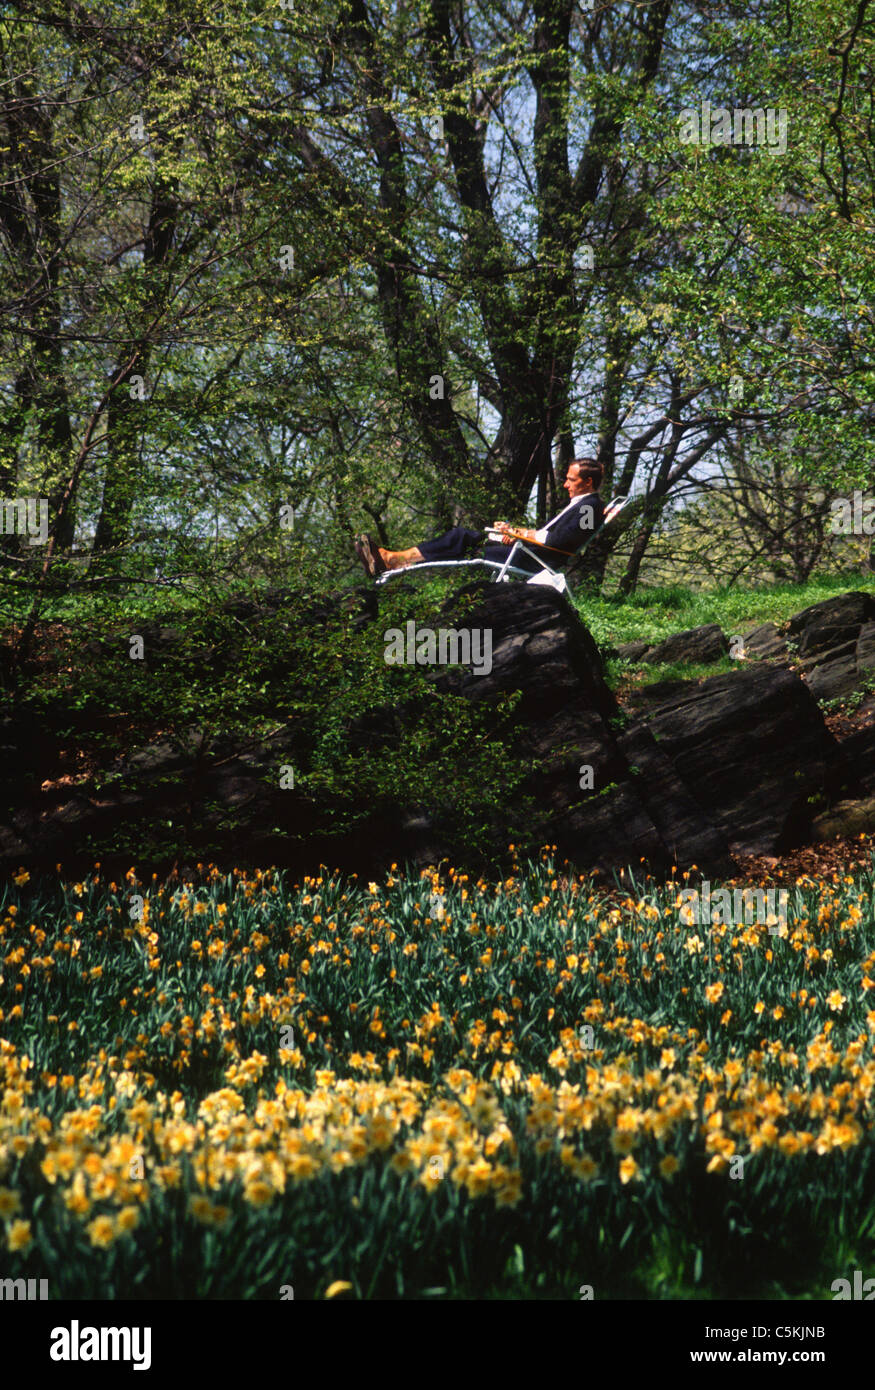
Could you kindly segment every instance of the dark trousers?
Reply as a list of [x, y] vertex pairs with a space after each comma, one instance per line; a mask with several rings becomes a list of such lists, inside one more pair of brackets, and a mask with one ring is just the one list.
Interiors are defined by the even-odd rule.
[[[426, 560], [451, 560], [480, 557], [501, 563], [507, 560], [511, 547], [499, 542], [487, 542], [481, 532], [466, 527], [454, 527], [436, 539], [418, 543], [417, 547]], [[528, 555], [518, 551], [514, 559], [514, 566], [535, 573], [538, 567]]]

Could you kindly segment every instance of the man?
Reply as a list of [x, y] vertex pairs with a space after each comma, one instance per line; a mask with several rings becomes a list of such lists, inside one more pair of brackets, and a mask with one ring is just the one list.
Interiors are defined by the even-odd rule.
[[[498, 539], [486, 541], [481, 532], [466, 527], [455, 527], [435, 539], [404, 550], [392, 551], [378, 546], [370, 536], [363, 535], [355, 543], [356, 554], [370, 576], [374, 578], [388, 569], [398, 569], [424, 561], [463, 559], [475, 556], [501, 562], [507, 558], [507, 548], [520, 539], [542, 554], [544, 561], [553, 569], [562, 568], [602, 523], [606, 507], [598, 493], [603, 479], [603, 467], [592, 458], [579, 458], [570, 463], [564, 485], [570, 499], [569, 504], [541, 529], [514, 527], [505, 522], [494, 522], [492, 529]], [[521, 550], [514, 558], [515, 566], [536, 574], [539, 567], [529, 555]]]

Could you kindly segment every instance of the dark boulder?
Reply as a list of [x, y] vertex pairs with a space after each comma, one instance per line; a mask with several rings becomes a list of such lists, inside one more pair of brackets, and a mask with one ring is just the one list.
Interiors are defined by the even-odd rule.
[[652, 644], [642, 641], [636, 641], [629, 643], [621, 644], [616, 650], [612, 649], [610, 654], [615, 655], [621, 659], [634, 663], [641, 661], [652, 648]]
[[827, 841], [839, 837], [847, 837], [867, 834], [875, 830], [875, 795], [866, 799], [841, 802], [837, 804], [829, 811], [815, 818], [812, 828], [813, 838], [819, 841]]
[[[642, 858], [653, 864], [701, 862], [717, 865], [728, 861], [726, 839], [708, 819], [643, 725], [626, 727], [615, 698], [605, 683], [600, 655], [593, 639], [566, 600], [547, 589], [519, 587], [511, 602], [503, 589], [492, 585], [465, 621], [492, 631], [493, 669], [488, 677], [455, 672], [439, 679], [438, 684], [475, 698], [495, 701], [511, 691], [520, 691], [520, 753], [535, 763], [535, 770], [522, 789], [540, 808], [539, 834], [578, 864], [606, 868], [637, 864]], [[590, 778], [581, 769], [592, 768], [592, 789], [580, 788]]]
[[617, 655], [626, 660], [651, 664], [710, 664], [719, 660], [729, 652], [729, 642], [718, 624], [708, 624], [675, 634], [656, 644], [638, 641], [621, 645], [617, 650]]
[[849, 735], [838, 744], [834, 761], [834, 784], [837, 792], [854, 796], [875, 795], [875, 722]]
[[795, 615], [779, 627], [774, 623], [763, 624], [745, 635], [745, 656], [792, 666], [802, 674], [816, 700], [822, 703], [843, 698], [865, 685], [867, 676], [875, 667], [875, 598], [865, 592], [854, 591], [811, 606]]
[[787, 636], [791, 647], [803, 661], [819, 656], [829, 660], [828, 654], [841, 655], [849, 646], [855, 644], [864, 625], [875, 621], [875, 597], [862, 591], [853, 591], [811, 606], [792, 616], [787, 626]]
[[650, 664], [710, 664], [719, 660], [729, 652], [729, 643], [719, 624], [709, 624], [677, 633], [651, 647], [643, 659]]
[[855, 644], [850, 644], [850, 648], [844, 648], [838, 653], [831, 654], [816, 665], [806, 677], [809, 689], [816, 700], [823, 703], [852, 693], [858, 686], [860, 679], [856, 659]]
[[813, 798], [824, 794], [836, 745], [812, 696], [797, 675], [779, 668], [753, 667], [691, 683], [652, 709], [646, 724], [703, 810], [740, 854], [775, 854], [805, 841], [810, 829]]
[[786, 633], [773, 622], [767, 622], [744, 634], [744, 652], [747, 657], [760, 660], [785, 658], [789, 655], [786, 642]]
[[869, 622], [861, 628], [858, 636], [856, 648], [856, 661], [858, 673], [862, 676], [870, 672], [875, 672], [875, 622]]
[[[810, 615], [799, 636], [801, 665], [810, 689], [818, 701], [840, 699], [865, 686], [875, 672], [875, 601], [870, 595], [853, 593], [842, 597], [850, 601], [846, 604], [836, 599], [805, 611]], [[805, 616], [801, 614], [791, 621], [791, 628]]]

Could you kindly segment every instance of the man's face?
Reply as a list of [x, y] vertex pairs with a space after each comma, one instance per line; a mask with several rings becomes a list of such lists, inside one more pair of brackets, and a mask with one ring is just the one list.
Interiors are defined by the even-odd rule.
[[588, 489], [581, 478], [579, 465], [573, 463], [568, 470], [564, 484], [565, 489], [568, 491], [570, 498], [579, 495]]

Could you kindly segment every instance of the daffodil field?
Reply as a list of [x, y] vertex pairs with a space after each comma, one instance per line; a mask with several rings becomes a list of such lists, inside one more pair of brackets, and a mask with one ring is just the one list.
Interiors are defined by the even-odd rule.
[[827, 881], [798, 880], [790, 890], [787, 926], [695, 925], [683, 920], [679, 897], [688, 877], [605, 886], [571, 874], [546, 851], [502, 882], [475, 881], [450, 869], [393, 873], [375, 884], [326, 874], [295, 884], [275, 872], [225, 874], [203, 865], [193, 881], [111, 881], [98, 869], [81, 883], [18, 874], [0, 899], [0, 1203], [7, 1275], [48, 1278], [51, 1298], [507, 1297], [574, 1298], [587, 1285], [600, 1297], [829, 1297], [830, 1282], [855, 1263], [871, 1267], [875, 1253], [875, 868]]

